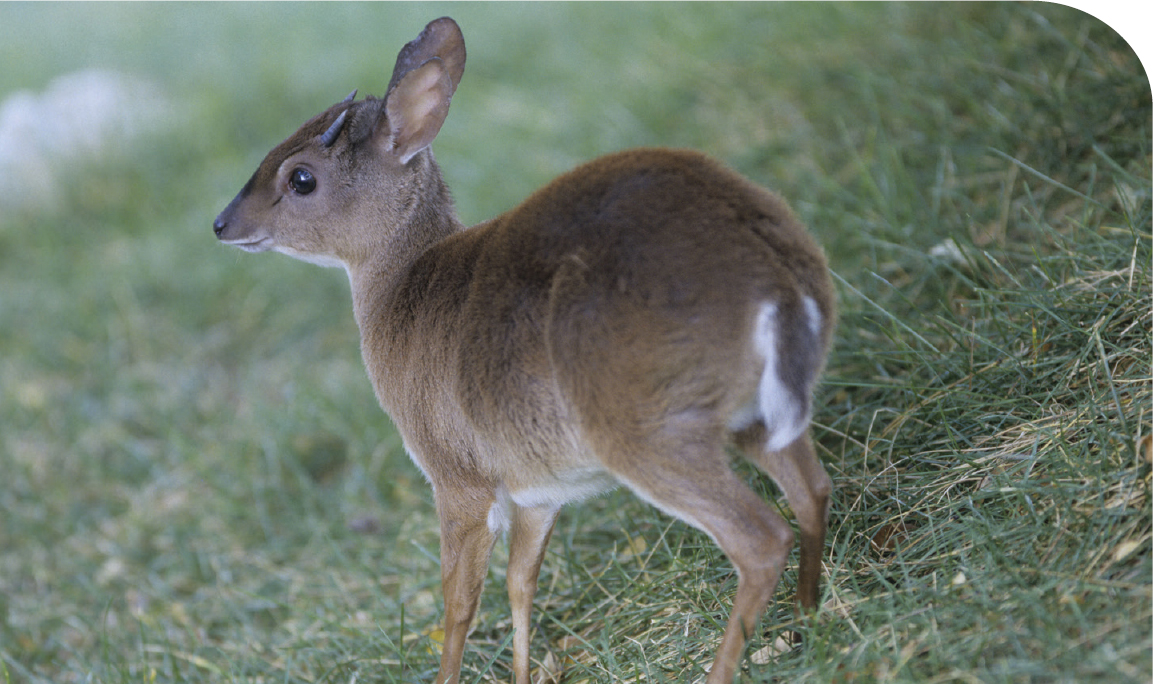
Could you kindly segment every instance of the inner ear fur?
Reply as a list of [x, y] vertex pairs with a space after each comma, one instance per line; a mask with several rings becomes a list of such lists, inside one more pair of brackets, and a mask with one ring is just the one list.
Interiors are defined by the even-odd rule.
[[443, 61], [439, 58], [433, 58], [416, 68], [409, 70], [389, 92], [385, 105], [385, 111], [389, 133], [388, 150], [397, 156], [402, 164], [406, 164], [414, 155], [430, 145], [442, 126], [447, 115], [454, 87], [451, 77]]

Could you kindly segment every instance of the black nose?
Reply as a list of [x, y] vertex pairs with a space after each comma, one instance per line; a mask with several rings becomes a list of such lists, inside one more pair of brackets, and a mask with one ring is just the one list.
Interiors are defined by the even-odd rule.
[[227, 222], [223, 219], [223, 215], [216, 218], [213, 224], [214, 233], [219, 239], [227, 226]]

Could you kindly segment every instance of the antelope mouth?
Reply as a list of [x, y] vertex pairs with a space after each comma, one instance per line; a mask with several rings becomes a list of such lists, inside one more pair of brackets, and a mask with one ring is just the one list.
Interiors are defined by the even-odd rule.
[[269, 238], [265, 237], [254, 240], [242, 240], [222, 241], [227, 245], [239, 248], [247, 252], [254, 253], [267, 251], [273, 248], [273, 241]]

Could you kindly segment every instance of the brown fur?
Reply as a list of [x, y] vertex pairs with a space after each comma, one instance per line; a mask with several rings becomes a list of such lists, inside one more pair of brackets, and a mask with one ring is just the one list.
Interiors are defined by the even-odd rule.
[[[348, 270], [366, 365], [381, 404], [399, 428], [407, 448], [432, 485], [440, 521], [446, 636], [438, 682], [457, 681], [464, 646], [495, 538], [502, 529], [510, 532], [509, 592], [514, 624], [514, 671], [518, 684], [529, 682], [529, 617], [540, 564], [559, 506], [618, 484], [711, 534], [739, 570], [740, 582], [728, 628], [709, 676], [710, 684], [732, 681], [741, 653], [783, 570], [794, 535], [787, 524], [731, 472], [723, 446], [730, 441], [780, 484], [798, 518], [802, 544], [798, 603], [806, 610], [816, 606], [830, 483], [804, 431], [783, 450], [766, 450], [770, 434], [762, 404], [774, 396], [807, 421], [809, 398], [831, 337], [835, 314], [832, 288], [822, 252], [782, 200], [697, 152], [642, 148], [603, 157], [563, 175], [499, 217], [470, 228], [461, 225], [429, 145], [439, 129], [464, 67], [464, 43], [454, 22], [441, 18], [401, 52], [387, 97], [337, 105], [313, 119], [271, 153], [214, 225], [220, 240], [254, 251], [274, 250]], [[302, 194], [291, 185], [300, 168], [315, 177], [315, 188]], [[347, 110], [331, 146], [320, 137]]]

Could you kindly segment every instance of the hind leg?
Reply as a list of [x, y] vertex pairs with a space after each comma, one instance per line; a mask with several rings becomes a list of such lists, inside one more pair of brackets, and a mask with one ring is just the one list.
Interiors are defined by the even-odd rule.
[[829, 500], [832, 488], [831, 480], [818, 459], [807, 431], [783, 449], [776, 451], [767, 449], [763, 426], [757, 425], [737, 435], [736, 442], [747, 458], [772, 478], [782, 490], [797, 519], [800, 541], [800, 563], [797, 594], [798, 607], [803, 611], [815, 610], [818, 601], [822, 559], [828, 519]]
[[794, 539], [791, 527], [731, 471], [718, 438], [716, 446], [690, 441], [682, 442], [674, 454], [649, 452], [633, 458], [627, 463], [613, 463], [613, 472], [637, 494], [664, 511], [708, 533], [728, 556], [738, 572], [739, 582], [730, 617], [722, 641], [707, 679], [708, 684], [730, 684], [739, 667], [747, 639], [755, 631], [760, 617], [774, 592]]

